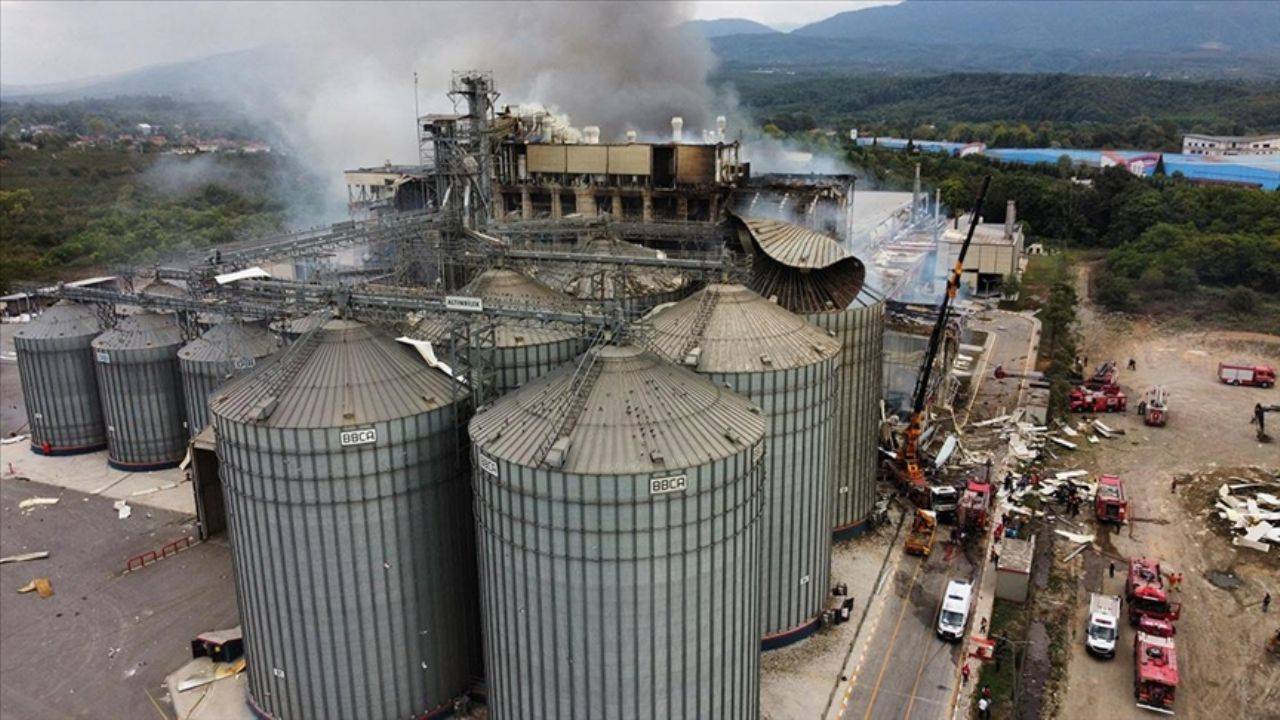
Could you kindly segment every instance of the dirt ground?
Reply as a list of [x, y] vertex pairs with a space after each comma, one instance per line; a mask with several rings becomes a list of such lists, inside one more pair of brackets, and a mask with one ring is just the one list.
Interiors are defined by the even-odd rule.
[[[1260, 602], [1266, 591], [1280, 598], [1280, 575], [1274, 558], [1231, 546], [1228, 538], [1210, 528], [1205, 500], [1225, 476], [1246, 472], [1280, 472], [1280, 442], [1259, 444], [1249, 421], [1254, 403], [1280, 404], [1280, 390], [1222, 386], [1215, 378], [1217, 362], [1230, 360], [1280, 366], [1280, 337], [1238, 332], [1171, 333], [1142, 320], [1101, 315], [1085, 304], [1081, 314], [1084, 350], [1092, 366], [1111, 358], [1124, 365], [1131, 356], [1137, 361], [1137, 372], [1121, 371], [1121, 383], [1134, 407], [1147, 387], [1159, 382], [1170, 392], [1169, 423], [1163, 428], [1146, 428], [1132, 409], [1125, 415], [1106, 415], [1103, 421], [1127, 434], [1063, 456], [1063, 467], [1118, 474], [1124, 479], [1131, 502], [1132, 522], [1120, 530], [1098, 535], [1102, 556], [1087, 552], [1071, 564], [1079, 580], [1066, 691], [1057, 717], [1120, 720], [1153, 716], [1132, 704], [1132, 632], [1126, 628], [1115, 660], [1097, 661], [1084, 652], [1082, 638], [1089, 590], [1123, 594], [1123, 559], [1141, 554], [1161, 560], [1165, 571], [1185, 574], [1184, 586], [1174, 597], [1184, 604], [1176, 635], [1181, 679], [1175, 711], [1182, 718], [1280, 718], [1280, 660], [1266, 656], [1262, 642], [1280, 627], [1280, 606], [1264, 615]], [[1211, 571], [1232, 571], [1242, 580], [1239, 588], [1226, 591], [1208, 582]], [[1170, 491], [1174, 477], [1201, 476], [1185, 480], [1175, 493]], [[1116, 577], [1109, 577], [1108, 565], [1115, 560]]]

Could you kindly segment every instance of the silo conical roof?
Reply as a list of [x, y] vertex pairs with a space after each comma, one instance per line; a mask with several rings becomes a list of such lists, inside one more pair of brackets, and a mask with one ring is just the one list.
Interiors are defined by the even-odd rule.
[[840, 343], [823, 330], [739, 284], [712, 284], [681, 301], [659, 311], [650, 318], [649, 345], [669, 359], [707, 373], [734, 373], [765, 372], [805, 366], [838, 356]]
[[[593, 372], [581, 391], [581, 413], [569, 429], [561, 472], [596, 475], [641, 473], [697, 466], [737, 454], [764, 439], [765, 419], [747, 399], [684, 368], [668, 363], [653, 353], [634, 346], [607, 346], [588, 352], [598, 352]], [[569, 365], [533, 381], [498, 400], [490, 409], [476, 416], [470, 424], [471, 437], [484, 452], [516, 464], [535, 466], [548, 436], [560, 426], [576, 367]]]
[[116, 327], [103, 333], [92, 342], [93, 348], [101, 350], [125, 350], [167, 346], [182, 343], [183, 339], [181, 328], [176, 317], [171, 314], [160, 314], [147, 312], [122, 318]]
[[229, 321], [215, 325], [200, 336], [183, 347], [179, 352], [179, 357], [185, 361], [214, 363], [223, 362], [231, 362], [241, 358], [249, 357], [257, 359], [269, 356], [279, 348], [277, 340], [264, 328], [258, 325]]
[[182, 298], [188, 297], [186, 291], [182, 288], [172, 283], [156, 278], [139, 290], [140, 294], [158, 297]]
[[443, 373], [424, 364], [416, 355], [379, 329], [353, 320], [331, 319], [307, 341], [299, 341], [254, 372], [234, 381], [214, 395], [210, 411], [231, 421], [273, 427], [327, 428], [387, 421], [427, 413], [454, 402], [455, 381]]
[[15, 337], [30, 340], [37, 340], [78, 337], [88, 335], [95, 335], [102, 331], [101, 321], [93, 309], [87, 306], [63, 300], [55, 304], [39, 314], [28, 323], [22, 325], [15, 333]]
[[[481, 273], [456, 294], [481, 297], [486, 307], [559, 310], [581, 307], [576, 299], [519, 272], [503, 268], [492, 268]], [[500, 320], [495, 327], [495, 342], [498, 347], [516, 347], [557, 342], [578, 336], [580, 332], [575, 328], [512, 320]], [[415, 337], [437, 343], [449, 342], [451, 321], [437, 313], [424, 318], [415, 325], [412, 332]]]

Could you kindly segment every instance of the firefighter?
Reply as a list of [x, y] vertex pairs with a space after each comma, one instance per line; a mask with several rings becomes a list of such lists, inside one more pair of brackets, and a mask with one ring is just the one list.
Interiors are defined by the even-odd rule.
[[1136, 371], [1136, 360], [1131, 357], [1128, 361], [1128, 370], [1132, 371]]

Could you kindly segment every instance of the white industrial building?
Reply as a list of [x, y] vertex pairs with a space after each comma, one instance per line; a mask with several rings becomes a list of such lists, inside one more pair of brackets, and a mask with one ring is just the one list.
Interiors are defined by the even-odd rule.
[[1280, 154], [1280, 134], [1253, 136], [1221, 136], [1190, 134], [1183, 137], [1182, 150], [1183, 154], [1216, 156], [1229, 155], [1255, 155], [1266, 156]]
[[[987, 294], [997, 290], [1005, 277], [1019, 274], [1024, 245], [1024, 234], [1016, 219], [1016, 207], [1014, 201], [1009, 200], [1004, 223], [985, 223], [980, 221], [975, 230], [973, 239], [965, 260], [960, 282], [970, 293]], [[936, 267], [939, 278], [943, 277], [954, 267], [969, 228], [969, 215], [959, 218], [944, 231], [939, 246], [939, 261]]]

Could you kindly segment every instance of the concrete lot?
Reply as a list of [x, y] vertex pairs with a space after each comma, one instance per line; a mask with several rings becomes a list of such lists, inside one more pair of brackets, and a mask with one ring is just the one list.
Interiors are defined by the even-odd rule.
[[[201, 631], [232, 626], [238, 622], [229, 549], [219, 542], [201, 544], [135, 572], [121, 576], [127, 558], [194, 533], [190, 516], [158, 509], [136, 508], [130, 519], [118, 520], [110, 498], [8, 477], [0, 480], [0, 555], [48, 550], [50, 559], [0, 565], [0, 718], [18, 720], [77, 718], [151, 718], [172, 716], [162, 685], [166, 675], [189, 659], [189, 640]], [[44, 600], [34, 593], [18, 594], [14, 590], [36, 577], [49, 577], [56, 595]], [[20, 511], [19, 501], [34, 496], [61, 498], [58, 504]]]

